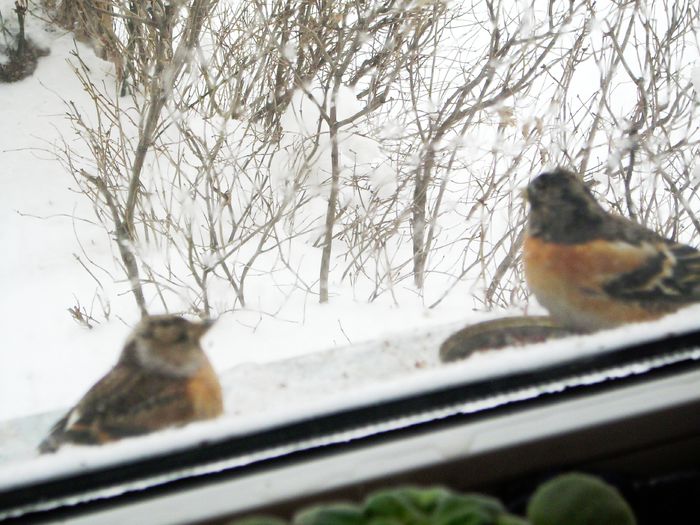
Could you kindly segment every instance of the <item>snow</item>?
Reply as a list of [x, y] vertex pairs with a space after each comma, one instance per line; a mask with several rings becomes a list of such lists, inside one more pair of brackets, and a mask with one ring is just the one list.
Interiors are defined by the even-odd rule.
[[[226, 415], [213, 421], [192, 424], [182, 429], [172, 429], [99, 447], [66, 446], [55, 454], [36, 458], [35, 446], [52, 420], [60, 414], [48, 414], [22, 419], [0, 427], [0, 439], [12, 453], [12, 458], [0, 456], [0, 461], [6, 461], [0, 471], [0, 487], [14, 487], [77, 470], [87, 471], [160, 453], [164, 450], [179, 450], [205, 441], [211, 442], [317, 416], [335, 411], [373, 404], [377, 399], [388, 400], [450, 386], [499, 377], [588, 356], [600, 355], [620, 347], [696, 330], [700, 304], [651, 323], [630, 325], [585, 336], [576, 336], [530, 345], [480, 352], [463, 361], [441, 365], [437, 358], [437, 348], [442, 341], [463, 324], [455, 323], [381, 339], [373, 342], [314, 353], [266, 364], [239, 365], [221, 374], [225, 393]], [[424, 418], [446, 417], [456, 411], [484, 409], [494, 403], [537, 397], [545, 392], [565, 390], [568, 382], [535, 385], [466, 407], [446, 408], [443, 414], [413, 414], [416, 423]], [[608, 373], [622, 377], [642, 373], [648, 368], [674, 362], [670, 356], [639, 366], [621, 367]], [[375, 428], [357, 429], [345, 435], [345, 439], [381, 431], [381, 425]], [[575, 379], [577, 383], [596, 383], [605, 379], [599, 372]], [[234, 459], [242, 465], [255, 460], [257, 456], [247, 456]], [[689, 349], [687, 357], [700, 360], [700, 349]], [[265, 454], [282, 454], [283, 450], [265, 452]], [[289, 447], [302, 446], [290, 442]], [[216, 465], [201, 468], [216, 469]], [[387, 420], [386, 425], [398, 424]]]
[[[111, 259], [114, 248], [100, 225], [95, 224], [90, 202], [80, 194], [70, 173], [55, 159], [55, 149], [62, 147], [60, 136], [72, 141], [73, 135], [65, 115], [65, 103], [69, 101], [90, 115], [91, 103], [70, 68], [76, 61], [70, 54], [77, 50], [95, 78], [113, 84], [113, 66], [97, 58], [91, 50], [62, 31], [47, 32], [38, 20], [28, 16], [27, 35], [51, 50], [51, 55], [40, 60], [35, 74], [15, 84], [0, 84], [2, 126], [0, 130], [0, 245], [7, 247], [0, 263], [3, 286], [0, 313], [5, 328], [0, 351], [0, 421], [67, 409], [113, 365], [138, 315], [124, 282], [106, 290], [107, 278], [98, 286], [78, 261], [87, 262], [81, 246], [114, 276], [121, 275]], [[217, 370], [222, 373], [237, 365], [272, 362], [298, 355], [370, 340], [388, 334], [467, 319], [472, 302], [470, 298], [456, 298], [437, 309], [427, 310], [418, 296], [410, 290], [403, 295], [400, 309], [390, 301], [371, 303], [354, 299], [352, 290], [335, 285], [331, 304], [318, 306], [316, 296], [295, 296], [271, 309], [244, 309], [224, 315], [203, 343]], [[109, 298], [110, 320], [85, 328], [72, 319], [67, 309], [77, 306], [100, 313], [100, 298]], [[11, 24], [11, 0], [1, 0], [0, 9]], [[277, 300], [272, 292], [257, 290], [257, 304], [269, 304], [265, 293]], [[344, 101], [354, 95], [343, 90]]]
[[692, 84], [696, 94], [696, 99], [700, 101], [700, 66], [693, 68], [691, 72], [691, 78]]
[[[441, 366], [437, 358], [439, 344], [461, 326], [497, 317], [523, 314], [521, 310], [474, 312], [474, 297], [454, 292], [431, 310], [408, 284], [395, 287], [394, 294], [369, 303], [346, 283], [331, 282], [333, 295], [329, 304], [319, 306], [315, 294], [282, 294], [271, 277], [269, 287], [252, 287], [250, 307], [223, 314], [202, 343], [221, 377], [225, 392], [226, 415], [221, 419], [94, 449], [71, 446], [54, 456], [36, 459], [35, 447], [52, 423], [113, 365], [138, 315], [126, 283], [102, 278], [98, 284], [83, 267], [88, 253], [101, 265], [105, 274], [118, 276], [108, 235], [94, 220], [90, 202], [78, 192], [72, 176], [54, 156], [62, 138], [74, 139], [64, 112], [67, 100], [90, 114], [91, 103], [71, 69], [76, 48], [94, 78], [113, 84], [113, 66], [96, 58], [91, 50], [61, 31], [46, 32], [39, 21], [29, 16], [27, 34], [52, 51], [49, 56], [40, 60], [35, 74], [16, 84], [0, 84], [0, 166], [0, 245], [6, 247], [0, 262], [3, 293], [0, 299], [0, 315], [4, 328], [0, 350], [0, 486], [77, 467], [90, 468], [200, 441], [249, 431], [326, 412], [450, 384], [506, 374], [584, 355], [605, 352], [616, 345], [692, 329], [700, 309], [691, 309], [655, 323], [617, 329], [595, 335], [477, 354], [464, 362]], [[394, 188], [396, 177], [382, 162], [384, 154], [372, 139], [350, 134], [340, 136], [345, 158], [368, 169], [374, 189]], [[449, 138], [463, 147], [466, 158], [482, 156], [499, 139], [495, 131], [482, 128], [479, 134]], [[297, 92], [304, 114], [286, 116], [287, 131], [312, 131], [318, 108]], [[73, 321], [67, 309], [75, 306], [98, 312], [109, 307], [110, 317], [87, 328]], [[286, 137], [288, 150], [279, 153], [277, 181], [282, 188], [289, 172], [285, 167], [299, 161], [293, 137]], [[356, 112], [352, 89], [341, 89], [341, 119]], [[496, 232], [509, 228], [482, 207], [484, 228]], [[389, 120], [381, 133], [392, 138], [401, 134], [402, 129]], [[320, 194], [329, 169], [321, 163], [316, 167]], [[317, 265], [316, 247], [306, 246], [309, 256], [302, 263]], [[9, 19], [13, 0], [0, 0], [0, 11]], [[155, 267], [162, 254], [142, 248]], [[522, 32], [530, 31], [532, 12], [523, 18]], [[579, 73], [596, 79], [600, 71], [581, 68]], [[448, 198], [447, 211], [456, 208], [461, 197]], [[538, 114], [525, 107], [516, 109], [534, 120]], [[230, 296], [230, 290], [211, 290], [214, 297]], [[700, 83], [700, 68], [692, 72], [696, 91]], [[149, 176], [157, 173], [158, 163], [151, 160]], [[542, 313], [542, 309], [532, 303], [528, 313]], [[288, 47], [284, 53], [291, 58], [295, 49]], [[183, 211], [189, 195], [182, 193]], [[308, 129], [299, 129], [300, 119]], [[320, 210], [326, 202], [319, 197]]]

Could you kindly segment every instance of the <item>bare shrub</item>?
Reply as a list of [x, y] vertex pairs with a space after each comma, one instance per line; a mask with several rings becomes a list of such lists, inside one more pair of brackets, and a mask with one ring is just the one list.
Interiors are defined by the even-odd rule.
[[251, 293], [270, 286], [283, 295], [299, 289], [328, 302], [334, 282], [346, 281], [368, 301], [387, 295], [399, 303], [398, 287], [413, 289], [432, 308], [453, 293], [473, 294], [475, 306], [526, 305], [528, 297], [518, 263], [526, 214], [517, 189], [540, 170], [560, 164], [600, 181], [595, 189], [613, 208], [674, 238], [690, 238], [698, 229], [696, 160], [698, 154], [697, 99], [690, 81], [690, 51], [699, 11], [689, 2], [671, 5], [653, 1], [599, 5], [589, 2], [487, 1], [481, 4], [436, 1], [310, 2], [254, 0], [236, 5], [203, 1], [139, 4], [114, 2], [97, 13], [111, 17], [119, 85], [128, 77], [133, 88], [129, 97], [118, 98], [113, 87], [97, 85], [78, 61], [75, 70], [95, 103], [88, 116], [82, 108], [70, 107], [70, 119], [89, 147], [82, 152], [66, 140], [61, 156], [115, 242], [119, 262], [143, 313], [152, 305], [210, 313], [251, 305]]

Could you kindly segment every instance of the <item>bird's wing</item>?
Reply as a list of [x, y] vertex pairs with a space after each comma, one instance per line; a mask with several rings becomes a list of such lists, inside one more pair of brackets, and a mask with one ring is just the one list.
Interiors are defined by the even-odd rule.
[[607, 282], [603, 287], [610, 296], [626, 300], [658, 302], [662, 309], [664, 304], [690, 303], [700, 300], [700, 251], [686, 245], [660, 239], [655, 241], [643, 241], [640, 250], [644, 250], [648, 254], [641, 265], [634, 270], [623, 274]]
[[62, 442], [63, 429], [65, 428], [68, 417], [68, 413], [52, 426], [47, 437], [44, 438], [38, 447], [39, 452], [43, 454], [46, 453], [55, 452], [60, 446]]
[[41, 452], [50, 452], [55, 450], [65, 442], [88, 444], [98, 444], [125, 437], [147, 433], [167, 426], [185, 421], [191, 415], [191, 405], [188, 400], [187, 383], [177, 379], [145, 373], [141, 369], [122, 365], [117, 365], [88, 391], [84, 396], [52, 429], [49, 435], [39, 447]]

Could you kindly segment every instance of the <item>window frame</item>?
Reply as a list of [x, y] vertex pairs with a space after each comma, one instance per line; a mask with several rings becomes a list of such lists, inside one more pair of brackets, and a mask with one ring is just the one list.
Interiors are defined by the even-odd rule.
[[[580, 419], [574, 413], [554, 424], [568, 403], [597, 403], [597, 396], [618, 395], [629, 389], [639, 389], [647, 398], [659, 382], [667, 383], [687, 374], [700, 376], [700, 330], [682, 334], [669, 335], [642, 343], [633, 343], [596, 355], [589, 355], [499, 377], [433, 387], [430, 391], [413, 392], [391, 399], [326, 413], [239, 435], [226, 437], [83, 472], [62, 472], [56, 476], [0, 489], [0, 518], [49, 520], [66, 519], [81, 521], [128, 510], [162, 506], [162, 501], [180, 501], [183, 496], [209, 489], [218, 492], [229, 483], [242, 483], [252, 491], [260, 474], [268, 480], [321, 461], [336, 461], [372, 450], [382, 450], [388, 459], [404, 444], [416, 439], [429, 450], [434, 439], [442, 432], [453, 430], [467, 442], [490, 424], [506, 425], [536, 410], [542, 416], [551, 413], [549, 426], [537, 425], [523, 435], [509, 431], [500, 442], [473, 448], [450, 445], [458, 451], [441, 459], [434, 453], [409, 455], [387, 463], [385, 473], [393, 476], [448, 461], [452, 461], [510, 449], [560, 433], [572, 432], [656, 410], [661, 411], [700, 401], [700, 393], [693, 389], [669, 396], [657, 396], [656, 406], [631, 406], [608, 413], [601, 408], [599, 418]], [[260, 498], [251, 497], [247, 507], [232, 500], [216, 507], [219, 514], [234, 514], [281, 504], [285, 499], [305, 497], [347, 485], [369, 483], [379, 472], [354, 472], [352, 479], [324, 482], [322, 473], [316, 475], [315, 485], [304, 484], [304, 494], [273, 491]], [[187, 522], [214, 516], [203, 506], [192, 515], [180, 516]]]

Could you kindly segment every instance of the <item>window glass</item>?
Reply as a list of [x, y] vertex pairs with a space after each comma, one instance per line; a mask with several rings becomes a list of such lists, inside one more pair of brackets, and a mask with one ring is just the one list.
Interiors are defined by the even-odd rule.
[[[89, 9], [86, 2], [1, 2], [2, 186], [0, 194], [4, 338], [0, 351], [0, 461], [14, 479], [91, 468], [235, 434], [464, 382], [499, 378], [693, 328], [698, 286], [698, 180], [698, 14], [687, 2], [622, 3], [406, 0], [314, 2], [252, 0], [247, 2], [103, 2], [104, 9]], [[571, 205], [569, 188], [534, 186], [537, 175], [567, 170], [584, 200]], [[85, 446], [153, 432], [166, 431], [106, 447]]]

